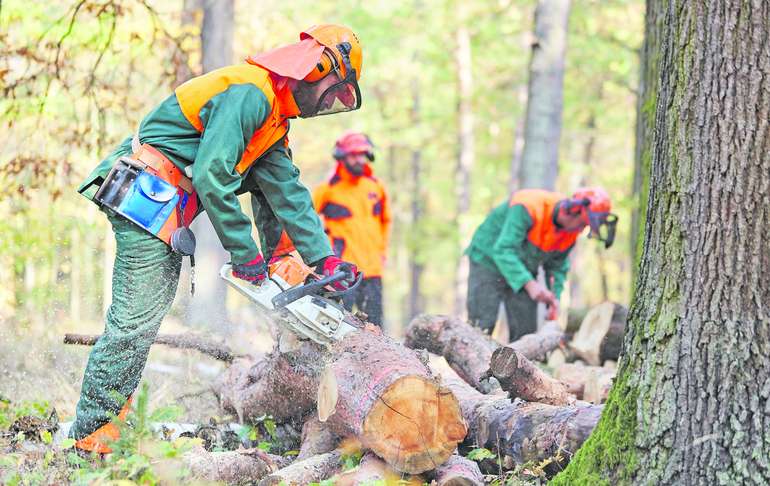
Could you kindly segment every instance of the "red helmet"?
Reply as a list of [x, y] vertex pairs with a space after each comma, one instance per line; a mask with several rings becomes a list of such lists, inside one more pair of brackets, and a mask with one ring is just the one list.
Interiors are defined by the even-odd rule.
[[345, 133], [336, 141], [332, 155], [337, 160], [343, 160], [347, 155], [361, 153], [365, 154], [370, 161], [374, 161], [373, 144], [367, 135], [363, 133], [350, 131]]
[[605, 248], [609, 248], [613, 243], [615, 235], [617, 220], [617, 216], [611, 212], [611, 201], [606, 191], [600, 187], [592, 187], [588, 188], [581, 188], [575, 191], [567, 205], [567, 210], [574, 214], [579, 210], [585, 224], [591, 227], [589, 237], [595, 238], [605, 243]]

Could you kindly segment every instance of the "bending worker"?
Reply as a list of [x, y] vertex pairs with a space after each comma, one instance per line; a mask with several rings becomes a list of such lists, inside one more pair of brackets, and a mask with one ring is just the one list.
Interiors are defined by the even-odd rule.
[[[466, 253], [470, 260], [467, 306], [469, 321], [489, 334], [495, 326], [500, 303], [504, 303], [509, 329], [509, 340], [513, 341], [526, 334], [535, 332], [537, 324], [537, 304], [542, 301], [547, 307], [547, 320], [557, 319], [558, 303], [569, 268], [568, 256], [581, 232], [589, 225], [590, 229], [589, 237], [600, 239], [607, 249], [614, 241], [617, 216], [611, 213], [611, 201], [603, 188], [580, 188], [569, 198], [557, 193], [543, 190], [527, 189], [515, 192], [510, 200], [495, 208], [478, 228]], [[546, 286], [541, 285], [536, 279], [539, 266], [544, 269]]]
[[[117, 243], [112, 289], [112, 303], [107, 313], [104, 333], [89, 355], [75, 421], [70, 432], [80, 450], [109, 453], [108, 442], [119, 436], [110, 416], [124, 417], [132, 394], [138, 385], [151, 345], [175, 295], [183, 256], [194, 253], [194, 238], [187, 226], [205, 208], [223, 247], [230, 253], [234, 276], [258, 285], [266, 277], [267, 265], [284, 229], [305, 262], [324, 275], [344, 271], [350, 284], [358, 273], [356, 267], [334, 256], [318, 216], [313, 209], [310, 193], [299, 181], [299, 169], [293, 164], [287, 138], [289, 120], [354, 110], [362, 105], [358, 81], [361, 75], [362, 51], [356, 35], [346, 27], [321, 24], [299, 34], [300, 41], [247, 59], [247, 63], [225, 67], [185, 82], [143, 119], [135, 136], [126, 140], [93, 171], [78, 191], [99, 204], [110, 220]], [[252, 222], [242, 211], [236, 196], [250, 192], [254, 221], [259, 231], [260, 248], [251, 236]]]
[[347, 132], [336, 141], [333, 152], [337, 164], [331, 179], [315, 188], [313, 195], [314, 205], [321, 216], [333, 250], [336, 256], [353, 263], [363, 272], [363, 280], [355, 291], [344, 298], [345, 306], [351, 311], [354, 304], [368, 316], [369, 322], [382, 326], [383, 318], [382, 289], [382, 271], [387, 252], [389, 230], [391, 218], [384, 186], [373, 174], [370, 162], [374, 162], [373, 143], [364, 133]]

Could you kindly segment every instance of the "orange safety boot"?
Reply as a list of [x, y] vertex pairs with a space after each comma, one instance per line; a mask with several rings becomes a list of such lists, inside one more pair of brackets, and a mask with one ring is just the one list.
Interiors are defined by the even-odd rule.
[[[120, 433], [119, 429], [115, 423], [111, 421], [96, 430], [87, 436], [81, 439], [76, 441], [74, 447], [85, 452], [101, 454], [108, 454], [112, 453], [112, 449], [107, 444], [115, 441], [120, 438]], [[130, 410], [131, 398], [130, 396], [119, 412], [117, 419], [121, 421], [125, 421]]]

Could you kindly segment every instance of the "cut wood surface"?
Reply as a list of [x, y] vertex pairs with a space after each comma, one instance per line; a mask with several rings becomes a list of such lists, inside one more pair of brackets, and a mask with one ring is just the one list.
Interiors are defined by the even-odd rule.
[[508, 392], [511, 398], [520, 398], [526, 401], [544, 403], [554, 405], [573, 405], [576, 399], [569, 391], [567, 386], [558, 380], [553, 378], [530, 361], [512, 347], [507, 346], [499, 348], [494, 352], [490, 361], [489, 375], [497, 379], [502, 389]]
[[569, 347], [576, 355], [590, 365], [601, 366], [605, 360], [612, 360], [617, 361], [622, 347], [628, 310], [623, 306], [612, 302], [604, 302], [591, 309], [582, 322], [580, 328], [569, 343]]
[[266, 476], [259, 482], [259, 486], [273, 486], [277, 485], [294, 486], [299, 486], [322, 481], [332, 477], [340, 471], [341, 465], [342, 452], [338, 450], [308, 457], [302, 460], [297, 460], [291, 464]]
[[[192, 334], [158, 334], [154, 340], [154, 344], [161, 344], [180, 349], [193, 349], [219, 360], [224, 361], [228, 363], [232, 362], [235, 357], [230, 348], [226, 344], [212, 340], [203, 336]], [[63, 344], [74, 344], [92, 346], [97, 342], [101, 335], [97, 335], [75, 334], [69, 333], [64, 336]]]
[[449, 460], [434, 470], [434, 481], [437, 486], [484, 486], [484, 478], [476, 462], [459, 455], [453, 455]]
[[501, 345], [480, 330], [457, 318], [443, 315], [424, 315], [414, 317], [405, 332], [404, 344], [411, 349], [425, 349], [430, 352], [444, 357], [454, 371], [467, 382], [483, 393], [487, 393], [499, 388], [496, 383], [481, 379], [488, 369], [492, 353]]
[[509, 457], [517, 464], [533, 461], [538, 462], [548, 458], [560, 458], [547, 468], [548, 472], [555, 472], [566, 464], [591, 433], [599, 419], [602, 409], [600, 405], [581, 404], [566, 406], [556, 406], [539, 403], [531, 403], [520, 400], [511, 400], [501, 393], [486, 395], [473, 388], [449, 370], [435, 370], [442, 375], [443, 384], [450, 388], [459, 401], [470, 430], [464, 444], [475, 447], [484, 447]]
[[544, 362], [548, 359], [549, 354], [560, 346], [566, 339], [566, 335], [557, 322], [553, 321], [545, 322], [543, 327], [535, 333], [525, 335], [513, 342], [507, 345], [525, 357], [530, 360]]
[[365, 448], [370, 449], [398, 471], [415, 474], [434, 469], [448, 459], [465, 436], [467, 430], [457, 399], [434, 378], [426, 363], [415, 351], [408, 349], [382, 333], [377, 327], [368, 325], [365, 330], [349, 334], [330, 349], [332, 358], [324, 372], [318, 391], [318, 417], [329, 424], [340, 436], [356, 436]]

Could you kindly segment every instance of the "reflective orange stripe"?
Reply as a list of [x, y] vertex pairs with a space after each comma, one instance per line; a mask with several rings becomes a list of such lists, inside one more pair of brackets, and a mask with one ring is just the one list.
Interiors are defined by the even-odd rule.
[[[269, 148], [284, 137], [288, 131], [288, 117], [296, 115], [291, 108], [296, 108], [287, 89], [279, 96], [275, 93], [269, 72], [261, 67], [249, 64], [230, 66], [215, 70], [186, 82], [176, 88], [175, 93], [182, 112], [187, 120], [201, 133], [204, 129], [199, 115], [201, 110], [210, 99], [226, 90], [232, 85], [250, 83], [260, 89], [265, 95], [271, 107], [271, 112], [260, 127], [256, 129], [236, 167], [237, 172], [242, 174]], [[286, 108], [290, 109], [288, 114]]]
[[552, 252], [557, 251], [562, 252], [568, 250], [575, 242], [580, 234], [560, 230], [553, 222], [553, 216], [557, 203], [566, 197], [558, 193], [537, 189], [525, 189], [513, 193], [508, 206], [521, 205], [525, 207], [533, 220], [533, 224], [528, 233], [528, 241], [538, 248], [546, 252]]

